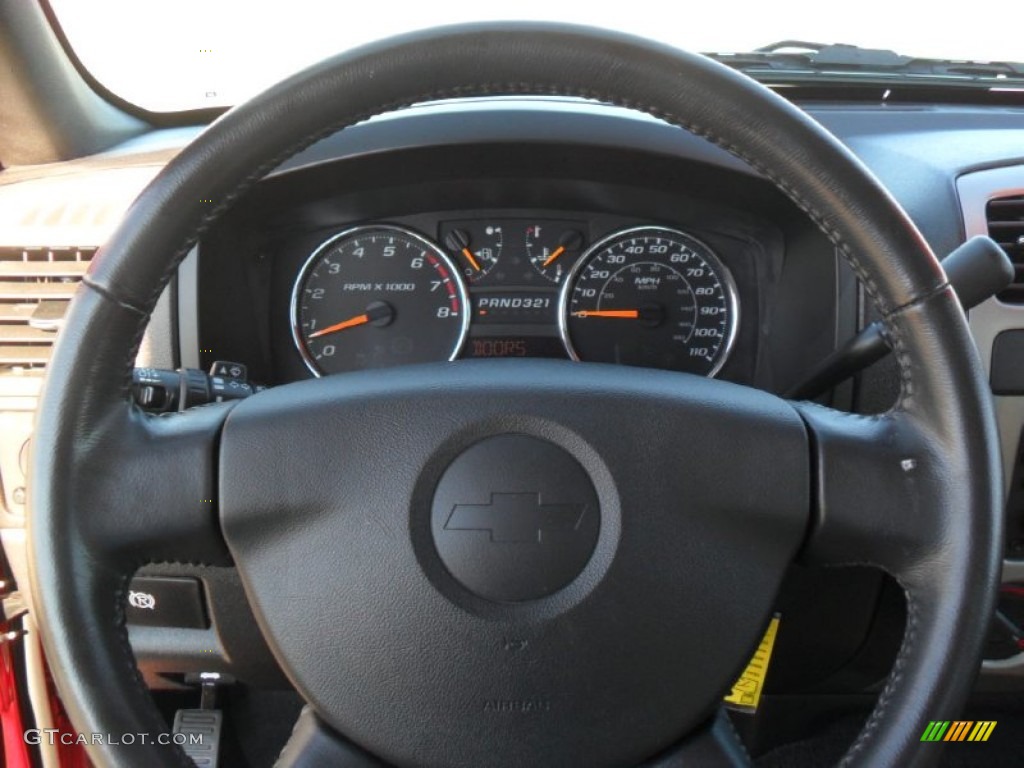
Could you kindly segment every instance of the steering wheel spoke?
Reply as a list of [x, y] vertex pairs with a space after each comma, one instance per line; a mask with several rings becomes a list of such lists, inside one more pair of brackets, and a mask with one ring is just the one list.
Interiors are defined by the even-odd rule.
[[380, 762], [354, 745], [326, 724], [307, 706], [302, 710], [289, 739], [274, 765], [274, 768], [317, 768], [321, 766], [334, 766], [338, 768], [386, 768], [385, 764]]
[[916, 420], [904, 411], [875, 416], [861, 416], [841, 412], [810, 403], [800, 403], [795, 406], [805, 420], [811, 436], [813, 476], [812, 503], [812, 523], [802, 557], [808, 561], [832, 565], [875, 564], [897, 574], [907, 571], [920, 559], [929, 556], [944, 533], [932, 512], [948, 492], [949, 467], [946, 459], [925, 441]]
[[692, 733], [682, 742], [665, 754], [648, 763], [643, 764], [642, 768], [690, 768], [697, 766], [704, 768], [749, 768], [752, 764], [745, 747], [741, 741], [726, 712], [720, 707], [713, 718], [706, 724]]
[[[338, 768], [388, 768], [385, 764], [359, 748], [320, 719], [309, 705], [301, 712], [288, 741], [275, 763], [273, 768], [317, 768], [328, 765]], [[643, 763], [639, 768], [691, 768], [696, 765], [705, 768], [749, 768], [752, 764], [746, 749], [723, 708], [719, 708], [713, 717], [679, 743], [657, 757]]]
[[[987, 386], [974, 368], [957, 360], [951, 349], [973, 349], [955, 296], [948, 287], [904, 308], [890, 328], [904, 374], [903, 391], [898, 405], [886, 413], [866, 416], [841, 412], [812, 403], [794, 403], [808, 428], [812, 444], [814, 476], [812, 526], [802, 555], [808, 561], [829, 564], [874, 564], [893, 574], [909, 589], [929, 590], [937, 574], [936, 561], [968, 560], [979, 549], [990, 553], [990, 562], [998, 562], [993, 546], [999, 539], [991, 525], [963, 524], [980, 497], [988, 504], [999, 496], [998, 480], [985, 464], [998, 451], [984, 425], [991, 416], [986, 406]], [[933, 367], [944, 371], [942, 387], [931, 381]], [[904, 346], [907, 336], [915, 338], [912, 350]]]
[[92, 558], [119, 572], [127, 572], [146, 562], [191, 562], [215, 565], [230, 564], [230, 559], [217, 520], [216, 453], [219, 434], [231, 405], [218, 404], [181, 413], [156, 417], [122, 405], [116, 406], [91, 434], [89, 442], [80, 447], [79, 468], [72, 480], [74, 504], [79, 512], [75, 520]]
[[197, 562], [214, 565], [229, 564], [230, 560], [217, 519], [216, 453], [220, 431], [232, 404], [214, 404], [181, 413], [155, 417], [135, 409], [121, 412], [120, 423], [101, 445], [107, 470], [83, 478], [82, 500], [88, 507], [96, 529], [95, 547], [120, 560]]

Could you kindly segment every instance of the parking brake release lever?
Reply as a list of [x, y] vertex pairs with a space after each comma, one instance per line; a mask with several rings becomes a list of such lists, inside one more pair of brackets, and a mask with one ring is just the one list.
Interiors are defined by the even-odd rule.
[[[1000, 246], [987, 236], [980, 235], [972, 238], [951, 252], [941, 263], [954, 290], [965, 312], [986, 300], [1010, 284], [1014, 277], [1014, 266]], [[783, 394], [787, 398], [800, 400], [813, 399], [889, 354], [891, 350], [881, 322], [877, 321], [866, 327], [843, 346], [826, 358], [800, 383]]]

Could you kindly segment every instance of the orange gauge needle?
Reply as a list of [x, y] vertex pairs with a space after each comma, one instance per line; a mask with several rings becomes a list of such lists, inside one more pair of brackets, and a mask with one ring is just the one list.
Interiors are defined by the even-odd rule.
[[307, 339], [313, 339], [342, 330], [362, 325], [371, 321], [369, 314], [364, 313], [315, 332], [309, 335]]
[[467, 260], [473, 268], [477, 271], [481, 271], [481, 267], [468, 247], [463, 247], [461, 252], [465, 256]]
[[560, 245], [551, 253], [543, 263], [541, 267], [546, 267], [553, 263], [561, 254], [565, 252], [566, 248], [565, 246]]
[[595, 317], [625, 319], [639, 319], [639, 310], [633, 309], [631, 310], [602, 310], [578, 311], [573, 313], [573, 317]]

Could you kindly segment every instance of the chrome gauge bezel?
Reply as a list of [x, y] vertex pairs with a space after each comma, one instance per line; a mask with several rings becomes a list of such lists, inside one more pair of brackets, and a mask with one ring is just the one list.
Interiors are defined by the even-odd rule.
[[290, 305], [290, 320], [293, 341], [306, 367], [317, 378], [329, 375], [319, 370], [304, 341], [298, 315], [300, 293], [309, 273], [324, 253], [340, 240], [369, 232], [388, 231], [398, 233], [419, 243], [439, 258], [451, 274], [462, 309], [458, 339], [447, 361], [451, 362], [457, 359], [461, 353], [469, 333], [472, 311], [465, 280], [459, 268], [440, 246], [414, 230], [394, 224], [373, 223], [350, 227], [329, 237], [316, 247], [303, 264], [293, 284]]
[[592, 244], [578, 259], [566, 275], [559, 296], [558, 319], [559, 333], [566, 352], [572, 360], [582, 362], [571, 341], [568, 325], [571, 292], [581, 271], [592, 258], [609, 244], [617, 239], [642, 235], [669, 236], [694, 244], [702, 255], [719, 274], [725, 292], [730, 321], [729, 328], [718, 354], [718, 359], [706, 376], [713, 379], [720, 372], [730, 357], [737, 337], [740, 323], [740, 307], [737, 287], [731, 272], [715, 251], [703, 241], [689, 233], [673, 228], [655, 225], [643, 225], [616, 230]]

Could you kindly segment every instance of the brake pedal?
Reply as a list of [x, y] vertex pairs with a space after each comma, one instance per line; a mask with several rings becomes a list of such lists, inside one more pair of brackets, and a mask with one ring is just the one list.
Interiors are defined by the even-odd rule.
[[219, 752], [223, 723], [223, 711], [216, 708], [216, 688], [222, 677], [215, 673], [203, 673], [199, 676], [201, 683], [201, 694], [200, 709], [181, 709], [176, 712], [173, 727], [174, 741], [182, 747], [185, 752], [198, 768], [218, 768], [219, 760]]

